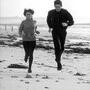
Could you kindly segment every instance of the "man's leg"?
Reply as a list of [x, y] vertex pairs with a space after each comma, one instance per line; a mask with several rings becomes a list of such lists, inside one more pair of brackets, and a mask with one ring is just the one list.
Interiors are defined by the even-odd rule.
[[62, 69], [61, 60], [61, 54], [60, 56], [61, 49], [61, 45], [58, 35], [52, 32], [53, 39], [55, 50], [55, 54], [56, 60], [55, 58], [57, 65], [57, 70], [61, 70]]
[[[57, 66], [59, 67], [56, 69], [61, 70], [62, 69], [61, 58], [61, 56], [64, 50], [64, 46], [66, 37], [66, 32], [59, 35], [59, 41], [61, 46], [60, 51], [58, 57], [59, 58], [58, 61]], [[59, 62], [59, 60], [60, 60], [60, 61]]]
[[60, 45], [57, 34], [56, 33], [52, 31], [53, 43], [54, 43], [55, 53], [55, 58], [56, 62], [58, 62], [60, 58], [59, 58], [60, 46]]
[[64, 32], [60, 35], [58, 36], [60, 36], [61, 48], [61, 54], [60, 52], [61, 56], [64, 50], [64, 47], [66, 38], [66, 34], [68, 33]]
[[56, 34], [55, 32], [52, 32], [52, 35], [55, 49], [55, 53], [57, 65], [58, 66], [57, 69], [60, 70], [62, 69], [61, 60], [61, 56], [64, 50], [64, 46], [66, 37], [66, 32]]

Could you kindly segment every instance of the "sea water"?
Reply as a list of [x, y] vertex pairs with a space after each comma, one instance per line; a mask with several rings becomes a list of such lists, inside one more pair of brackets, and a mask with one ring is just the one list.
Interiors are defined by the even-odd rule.
[[[70, 27], [68, 27], [67, 32], [67, 38], [65, 39], [69, 40], [73, 39], [76, 40], [80, 40], [78, 39], [83, 40], [85, 40], [90, 41], [90, 24], [82, 23], [84, 24], [76, 24]], [[18, 30], [21, 22], [23, 22], [21, 21], [25, 19], [26, 18], [12, 17], [7, 17], [9, 18], [3, 17], [5, 18], [0, 18], [0, 35], [3, 34], [7, 34], [5, 35], [10, 34], [18, 34]], [[49, 29], [47, 23], [46, 24], [46, 19], [44, 18], [34, 18], [37, 22], [37, 30], [40, 31], [40, 35], [37, 35], [38, 37], [42, 37], [47, 40], [48, 39], [52, 39], [51, 36], [52, 38], [52, 34], [48, 32]], [[5, 26], [6, 24], [6, 28]]]

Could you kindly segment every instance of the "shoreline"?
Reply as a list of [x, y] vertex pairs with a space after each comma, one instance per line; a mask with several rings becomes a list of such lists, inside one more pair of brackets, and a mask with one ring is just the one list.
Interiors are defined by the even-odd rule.
[[[65, 51], [63, 52], [68, 53], [77, 53], [86, 54], [90, 54], [90, 41], [82, 40], [74, 39], [70, 39], [66, 41], [65, 47]], [[0, 45], [3, 45], [1, 46], [5, 45], [14, 47], [18, 47], [23, 48], [22, 43], [22, 39], [20, 38], [16, 35], [8, 35], [6, 36], [0, 36]], [[39, 39], [38, 37], [36, 41], [37, 45], [36, 43], [36, 49], [40, 49], [38, 48], [42, 49], [49, 50], [54, 50], [53, 42], [52, 39], [46, 39], [42, 37], [42, 39], [40, 36]]]

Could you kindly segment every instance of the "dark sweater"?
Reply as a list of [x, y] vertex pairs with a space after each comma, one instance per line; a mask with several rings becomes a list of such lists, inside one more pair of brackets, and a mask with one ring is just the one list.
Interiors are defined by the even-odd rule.
[[35, 30], [34, 21], [33, 20], [29, 20], [25, 19], [27, 20], [23, 20], [19, 28], [19, 34], [23, 35], [22, 36], [23, 41], [35, 41], [36, 39], [35, 34]]
[[70, 26], [74, 24], [73, 18], [70, 13], [66, 10], [65, 9], [61, 9], [60, 13], [59, 11], [58, 13], [55, 9], [52, 10], [48, 12], [47, 21], [47, 25], [48, 23], [49, 28], [58, 29], [66, 29], [68, 27], [64, 27], [63, 28], [62, 23], [64, 23], [64, 22], [68, 24], [68, 26]]

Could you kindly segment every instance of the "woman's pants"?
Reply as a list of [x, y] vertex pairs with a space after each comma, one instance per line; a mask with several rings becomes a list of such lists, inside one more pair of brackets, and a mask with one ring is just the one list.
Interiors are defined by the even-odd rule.
[[36, 45], [36, 41], [23, 41], [23, 45], [25, 52], [25, 56], [28, 57], [29, 57], [29, 67], [30, 69], [33, 61], [33, 53]]
[[64, 46], [66, 37], [66, 32], [63, 32], [59, 33], [61, 32], [57, 33], [56, 33], [54, 29], [52, 32], [52, 35], [55, 49], [55, 55], [56, 59], [55, 59], [57, 63], [60, 63], [61, 57], [62, 54], [64, 50]]

